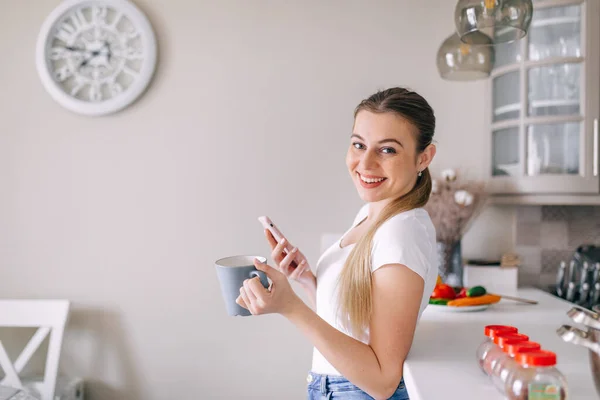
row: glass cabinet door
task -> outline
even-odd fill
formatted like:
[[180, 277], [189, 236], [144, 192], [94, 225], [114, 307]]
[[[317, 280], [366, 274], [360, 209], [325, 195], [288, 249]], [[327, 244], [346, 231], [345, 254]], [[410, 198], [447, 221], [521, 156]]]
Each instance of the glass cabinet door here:
[[499, 43], [494, 46], [494, 68], [498, 68], [504, 66], [517, 63], [522, 60], [521, 49], [521, 45], [520, 41], [514, 41], [507, 43]]
[[521, 106], [519, 92], [520, 94], [520, 76], [518, 72], [510, 72], [499, 76], [493, 79], [493, 88], [494, 92], [493, 101], [493, 122], [514, 119], [518, 119], [520, 116], [520, 112]]
[[531, 60], [541, 60], [553, 57], [581, 57], [581, 5], [572, 5], [570, 6], [535, 9], [529, 33], [528, 58]]
[[579, 174], [581, 123], [565, 123], [563, 124], [538, 124], [529, 126], [527, 132], [527, 174], [531, 176], [545, 174]]
[[519, 144], [519, 128], [513, 128], [502, 129], [492, 132], [492, 136], [493, 140], [492, 145], [492, 176], [504, 176], [508, 175], [512, 176], [516, 176], [520, 175]]
[[528, 72], [528, 115], [535, 116], [574, 115], [580, 115], [580, 103], [581, 91], [580, 89], [581, 65], [577, 63], [570, 64], [556, 64], [530, 68]]
[[568, 117], [582, 117], [581, 102], [582, 95], [581, 86], [581, 62], [566, 63], [561, 61], [567, 60], [580, 61], [581, 53], [581, 5], [570, 5], [558, 7], [550, 7], [535, 10], [529, 33], [527, 51], [529, 61], [541, 61], [543, 64], [533, 64], [527, 68], [527, 112], [529, 117], [540, 117], [537, 121], [530, 123], [526, 128], [526, 172], [527, 176], [546, 175], [577, 175], [580, 171], [579, 165], [581, 158], [580, 148], [581, 134], [581, 122], [548, 123], [547, 117], [563, 116]]
[[600, 111], [600, 38], [600, 2], [596, 0], [534, 0], [533, 18], [527, 36], [515, 42], [495, 46], [495, 61], [489, 85], [490, 95], [488, 108], [490, 112], [489, 149], [492, 191], [499, 194], [600, 194], [600, 178], [598, 174], [598, 133], [594, 131]]

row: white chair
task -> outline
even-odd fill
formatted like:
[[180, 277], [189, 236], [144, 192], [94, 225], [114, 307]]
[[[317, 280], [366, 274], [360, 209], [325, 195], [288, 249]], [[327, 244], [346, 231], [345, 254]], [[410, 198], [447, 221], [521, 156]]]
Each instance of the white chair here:
[[47, 336], [50, 335], [43, 379], [31, 384], [42, 400], [54, 400], [55, 394], [64, 329], [68, 318], [70, 304], [69, 300], [0, 300], [0, 327], [18, 327], [39, 328], [25, 346], [13, 364], [8, 355], [5, 348], [0, 340], [0, 366], [3, 370], [5, 375], [0, 384], [20, 389], [24, 389], [21, 373], [35, 352]]

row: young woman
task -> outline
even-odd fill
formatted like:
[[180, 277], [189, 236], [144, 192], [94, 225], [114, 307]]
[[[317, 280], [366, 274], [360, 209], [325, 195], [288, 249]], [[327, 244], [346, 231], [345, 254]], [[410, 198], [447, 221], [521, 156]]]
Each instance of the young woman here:
[[[315, 278], [303, 254], [295, 248], [288, 254], [284, 253], [285, 239], [280, 244], [266, 231], [275, 267], [255, 261], [256, 268], [265, 272], [272, 282], [270, 290], [264, 288], [257, 278], [245, 281], [236, 302], [254, 314], [279, 313], [294, 323], [314, 345], [312, 369], [308, 379], [308, 399], [409, 399], [403, 380], [403, 365], [412, 343], [415, 327], [434, 287], [437, 275], [435, 230], [427, 213], [422, 207], [427, 203], [431, 190], [431, 178], [428, 168], [437, 150], [432, 143], [435, 126], [434, 112], [425, 99], [416, 93], [403, 88], [392, 88], [374, 94], [360, 103], [355, 110], [353, 130], [346, 159], [347, 167], [361, 199], [366, 203], [358, 213], [350, 229], [322, 255], [317, 264]], [[316, 309], [316, 313], [295, 294], [287, 279], [297, 280], [307, 292]]]

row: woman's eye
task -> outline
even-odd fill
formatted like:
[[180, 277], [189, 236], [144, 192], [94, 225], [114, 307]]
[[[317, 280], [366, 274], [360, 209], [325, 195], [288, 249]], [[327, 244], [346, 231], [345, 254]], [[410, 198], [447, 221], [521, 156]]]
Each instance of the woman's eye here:
[[357, 149], [364, 149], [364, 145], [360, 143], [356, 142], [355, 142], [351, 145]]
[[394, 148], [390, 147], [386, 147], [381, 150], [381, 151], [386, 154], [395, 154], [396, 152], [396, 150]]

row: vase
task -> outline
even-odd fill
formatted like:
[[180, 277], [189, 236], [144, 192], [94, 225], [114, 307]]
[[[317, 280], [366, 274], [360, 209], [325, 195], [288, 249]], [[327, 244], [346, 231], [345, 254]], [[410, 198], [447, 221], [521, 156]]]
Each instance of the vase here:
[[461, 242], [459, 239], [458, 241], [446, 243], [447, 242], [437, 242], [439, 264], [438, 267], [438, 272], [443, 282], [453, 287], [463, 287], [463, 267], [461, 246]]

